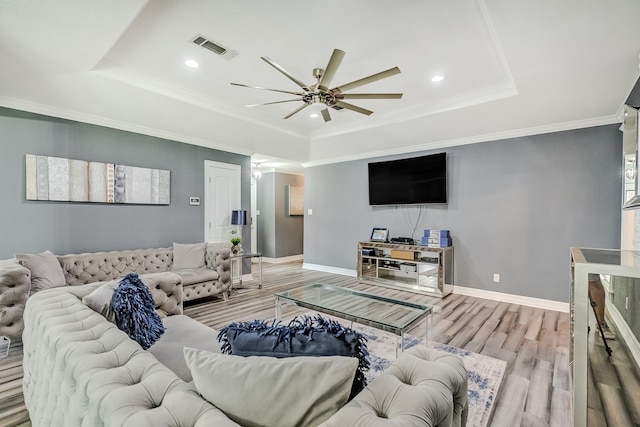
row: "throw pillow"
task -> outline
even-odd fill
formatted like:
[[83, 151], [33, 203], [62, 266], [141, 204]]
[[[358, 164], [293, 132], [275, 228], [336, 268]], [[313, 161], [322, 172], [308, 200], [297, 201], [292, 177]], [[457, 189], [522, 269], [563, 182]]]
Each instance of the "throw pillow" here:
[[[208, 401], [226, 414], [231, 420], [245, 427], [293, 427], [316, 426], [325, 421], [346, 403], [350, 392], [350, 384], [358, 364], [357, 359], [349, 357], [297, 357], [285, 358], [263, 357], [243, 357], [213, 353], [202, 350], [185, 347], [184, 352], [186, 362], [191, 372], [196, 390]], [[237, 393], [229, 393], [234, 389]]]
[[221, 353], [243, 356], [271, 356], [275, 357], [312, 356], [346, 356], [358, 358], [359, 364], [352, 387], [351, 398], [360, 392], [367, 384], [365, 373], [369, 370], [368, 350], [366, 343], [366, 336], [333, 320], [316, 315], [315, 317], [303, 316], [295, 317], [287, 326], [274, 321], [270, 324], [260, 320], [249, 322], [233, 323], [221, 329], [217, 339], [221, 342]]
[[121, 280], [118, 286], [113, 293], [111, 303], [111, 308], [115, 315], [116, 323], [118, 328], [126, 332], [131, 339], [137, 342], [146, 350], [152, 345], [161, 337], [165, 330], [160, 317], [155, 310], [155, 303], [147, 287], [140, 279], [136, 273], [130, 273]]
[[181, 244], [173, 242], [173, 270], [197, 268], [201, 268], [205, 267], [205, 255], [207, 243], [206, 242], [193, 244]]
[[17, 262], [29, 269], [31, 273], [31, 281], [30, 296], [38, 291], [45, 289], [64, 286], [66, 285], [66, 280], [61, 266], [56, 256], [51, 251], [47, 251], [37, 254], [15, 254], [14, 256]]
[[109, 321], [116, 324], [115, 314], [111, 307], [111, 303], [114, 291], [119, 285], [119, 280], [114, 280], [105, 283], [94, 290], [89, 294], [82, 298], [82, 302], [96, 312], [104, 316]]

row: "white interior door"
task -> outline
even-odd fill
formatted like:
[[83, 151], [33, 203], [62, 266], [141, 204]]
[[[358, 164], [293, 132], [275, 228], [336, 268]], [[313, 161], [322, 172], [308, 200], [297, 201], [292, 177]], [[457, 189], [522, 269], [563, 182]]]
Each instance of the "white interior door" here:
[[236, 210], [241, 209], [241, 169], [240, 165], [230, 164], [205, 160], [205, 241], [210, 242], [230, 242], [232, 226], [230, 220], [232, 210]]

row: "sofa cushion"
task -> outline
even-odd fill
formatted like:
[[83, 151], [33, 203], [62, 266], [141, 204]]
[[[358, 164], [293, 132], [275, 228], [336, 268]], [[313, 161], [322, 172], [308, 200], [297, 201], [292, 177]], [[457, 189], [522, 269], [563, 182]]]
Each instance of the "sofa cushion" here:
[[[263, 357], [244, 357], [214, 353], [186, 347], [184, 351], [186, 362], [191, 371], [196, 389], [207, 400], [226, 414], [231, 419], [244, 427], [293, 427], [316, 426], [326, 420], [346, 403], [351, 389], [351, 383], [358, 365], [357, 358], [335, 356], [325, 357], [295, 357], [285, 358]], [[238, 390], [237, 394], [229, 390]]]
[[314, 317], [304, 316], [298, 316], [286, 325], [282, 325], [274, 321], [270, 324], [260, 320], [249, 322], [233, 323], [221, 329], [218, 339], [222, 344], [221, 349], [222, 353], [243, 356], [271, 356], [280, 358], [284, 357], [305, 356], [345, 356], [358, 358], [359, 363], [353, 384], [352, 397], [359, 393], [367, 384], [365, 373], [369, 370], [368, 351], [364, 335], [333, 320], [318, 315]]
[[64, 286], [66, 285], [65, 277], [60, 264], [56, 256], [51, 251], [47, 251], [37, 254], [15, 254], [15, 259], [22, 265], [28, 268], [31, 273], [31, 284], [30, 295], [38, 291], [45, 289]]
[[175, 270], [197, 268], [201, 268], [205, 267], [205, 260], [206, 242], [193, 244], [181, 244], [173, 242], [173, 265], [172, 269]]
[[165, 332], [160, 339], [147, 350], [155, 356], [161, 363], [169, 368], [179, 377], [186, 382], [192, 381], [192, 376], [184, 357], [183, 349], [186, 347], [191, 347], [218, 353], [220, 352], [220, 346], [215, 339], [217, 331], [185, 315], [175, 315], [163, 318], [163, 323], [165, 328]]
[[136, 273], [130, 273], [123, 279], [113, 293], [111, 305], [113, 310], [118, 328], [126, 332], [128, 336], [142, 346], [143, 350], [149, 348], [164, 332], [164, 327], [161, 319], [155, 310], [155, 304], [149, 290], [145, 284], [141, 281]]
[[218, 279], [219, 275], [216, 271], [204, 268], [190, 268], [188, 269], [174, 270], [173, 273], [178, 275], [182, 278], [182, 282], [184, 286], [192, 285], [193, 284], [214, 281]]

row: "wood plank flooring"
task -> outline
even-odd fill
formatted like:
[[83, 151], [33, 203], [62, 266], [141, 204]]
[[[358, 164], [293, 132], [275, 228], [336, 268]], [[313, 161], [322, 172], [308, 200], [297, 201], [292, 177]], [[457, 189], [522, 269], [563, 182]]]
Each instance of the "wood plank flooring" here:
[[[435, 341], [459, 347], [507, 361], [507, 371], [494, 408], [491, 427], [544, 426], [569, 426], [571, 406], [569, 359], [569, 314], [453, 294], [443, 299], [392, 289], [362, 284], [352, 277], [302, 269], [299, 263], [263, 264], [263, 289], [256, 289], [256, 282], [244, 281], [245, 288], [235, 290], [228, 302], [218, 298], [194, 302], [185, 307], [185, 314], [215, 329], [219, 329], [231, 322], [258, 319], [273, 319], [275, 314], [273, 293], [305, 284], [320, 282], [373, 292], [418, 303], [434, 305], [433, 336]], [[30, 426], [22, 395], [22, 343], [17, 340], [12, 343], [9, 356], [0, 360], [0, 426]], [[590, 407], [590, 426], [606, 426], [604, 412], [621, 410], [620, 399], [626, 394], [624, 387], [610, 380], [608, 368], [592, 362], [592, 366], [599, 375], [591, 375], [591, 387], [613, 397], [603, 401], [596, 395], [590, 395], [593, 401]], [[306, 310], [284, 303], [281, 316], [286, 320]], [[638, 420], [640, 415], [623, 411], [628, 419]], [[632, 382], [633, 397], [639, 396], [640, 388]], [[620, 362], [616, 369], [627, 369], [627, 364]], [[606, 376], [606, 381], [601, 380], [600, 371]]]

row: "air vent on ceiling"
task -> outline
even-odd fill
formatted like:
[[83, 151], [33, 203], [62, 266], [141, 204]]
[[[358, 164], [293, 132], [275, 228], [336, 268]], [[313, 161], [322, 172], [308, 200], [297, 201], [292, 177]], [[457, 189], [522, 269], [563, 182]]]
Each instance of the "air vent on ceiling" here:
[[211, 51], [228, 60], [233, 58], [238, 55], [238, 52], [227, 48], [221, 45], [220, 43], [212, 41], [202, 36], [198, 35], [192, 40], [193, 43]]

